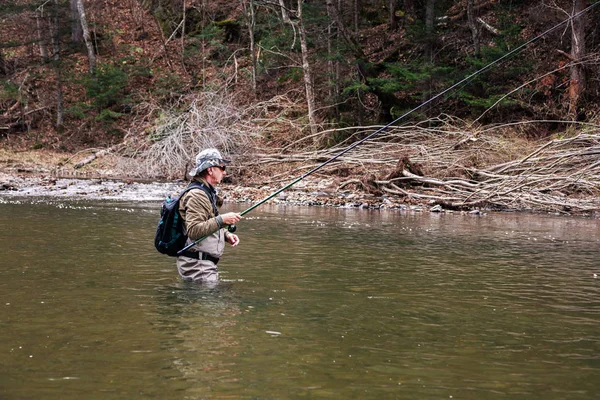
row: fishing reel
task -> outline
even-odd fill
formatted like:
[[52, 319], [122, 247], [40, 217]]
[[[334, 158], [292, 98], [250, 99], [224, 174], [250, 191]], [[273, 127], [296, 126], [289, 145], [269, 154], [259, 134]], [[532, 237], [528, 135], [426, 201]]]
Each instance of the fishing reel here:
[[234, 224], [230, 225], [229, 225], [227, 229], [229, 233], [235, 233], [237, 229], [236, 225]]

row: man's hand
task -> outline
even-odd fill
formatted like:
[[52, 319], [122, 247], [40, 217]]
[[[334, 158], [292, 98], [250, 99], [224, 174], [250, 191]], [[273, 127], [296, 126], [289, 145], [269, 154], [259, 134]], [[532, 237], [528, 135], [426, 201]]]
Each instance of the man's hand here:
[[226, 241], [232, 245], [232, 247], [234, 247], [238, 245], [240, 241], [239, 237], [236, 235], [231, 233], [227, 233], [225, 237]]
[[241, 219], [241, 215], [238, 213], [229, 212], [231, 213], [221, 214], [220, 215], [224, 224], [228, 225], [232, 225], [237, 223]]

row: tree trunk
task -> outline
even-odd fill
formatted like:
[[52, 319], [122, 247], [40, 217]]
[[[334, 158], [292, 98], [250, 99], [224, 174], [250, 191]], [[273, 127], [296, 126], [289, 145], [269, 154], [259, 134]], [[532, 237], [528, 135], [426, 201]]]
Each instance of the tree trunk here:
[[79, 43], [83, 42], [83, 33], [82, 26], [80, 20], [80, 16], [78, 8], [78, 0], [70, 0], [71, 20], [71, 40], [75, 43]]
[[38, 13], [36, 13], [36, 19], [37, 37], [39, 45], [40, 53], [43, 61], [46, 62], [49, 60], [49, 56], [48, 51], [46, 35], [45, 36], [44, 31], [42, 28], [42, 22], [44, 17], [43, 14], [43, 10], [38, 9]]
[[6, 64], [1, 48], [0, 51], [0, 76], [5, 76], [7, 75], [7, 71]]
[[246, 18], [250, 43], [250, 51], [252, 66], [252, 89], [255, 96], [257, 87], [256, 85], [257, 77], [257, 69], [258, 65], [256, 52], [255, 45], [255, 36], [254, 32], [256, 23], [254, 0], [241, 0], [242, 4]]
[[388, 0], [389, 16], [389, 27], [391, 31], [395, 31], [398, 27], [398, 21], [396, 15], [397, 0]]
[[354, 21], [355, 39], [357, 43], [359, 40], [359, 11], [360, 7], [359, 0], [354, 0]]
[[[340, 14], [339, 8], [334, 5], [333, 0], [326, 0], [329, 17], [336, 23], [339, 34], [341, 33], [345, 41], [349, 46], [357, 62], [356, 75], [356, 79], [361, 82], [365, 80], [368, 74], [366, 66], [367, 66], [366, 57], [358, 43], [358, 15], [356, 11], [358, 6], [358, 0], [354, 0], [354, 19], [355, 29], [354, 36], [352, 33], [346, 26], [343, 21]], [[359, 88], [357, 91], [357, 96], [360, 101], [360, 104], [358, 108], [358, 117], [360, 125], [364, 125], [364, 119], [361, 96], [362, 96], [362, 92]]]
[[315, 106], [314, 89], [311, 68], [308, 57], [308, 47], [306, 37], [306, 33], [303, 19], [302, 8], [303, 0], [297, 0], [297, 8], [294, 20], [290, 19], [289, 13], [284, 1], [285, 0], [279, 0], [280, 7], [283, 21], [291, 25], [293, 29], [297, 29], [300, 40], [302, 64], [305, 87], [307, 104], [308, 110], [309, 126], [312, 134], [317, 134], [317, 129], [315, 111]]
[[329, 16], [333, 19], [337, 26], [338, 31], [341, 33], [345, 40], [351, 47], [351, 49], [357, 59], [364, 59], [365, 57], [364, 53], [358, 44], [357, 39], [356, 41], [357, 34], [353, 35], [346, 27], [341, 18], [338, 8], [334, 5], [333, 0], [326, 0], [327, 8]]
[[317, 134], [317, 128], [315, 110], [316, 110], [312, 72], [308, 56], [308, 48], [305, 27], [302, 14], [302, 0], [298, 0], [298, 4], [297, 15], [298, 19], [297, 24], [301, 47], [303, 73], [306, 92], [308, 111], [309, 123], [311, 134]]
[[436, 0], [427, 0], [426, 3], [425, 24], [427, 33], [431, 34], [434, 30], [435, 14], [435, 6]]
[[435, 15], [435, 6], [436, 0], [427, 0], [426, 5], [425, 23], [427, 36], [427, 41], [426, 56], [431, 62], [433, 58], [434, 29]]
[[95, 54], [92, 42], [90, 36], [84, 7], [83, 0], [77, 0], [77, 7], [81, 28], [82, 28], [83, 36], [88, 53], [88, 57], [90, 70], [90, 74], [95, 74], [96, 62]]
[[474, 48], [474, 54], [477, 58], [480, 53], [480, 29], [474, 14], [474, 0], [467, 0], [467, 10], [468, 24], [471, 31], [473, 40]]
[[333, 51], [333, 22], [327, 23], [327, 69], [328, 91], [328, 96], [330, 101], [334, 102], [334, 90], [332, 85], [334, 72]]
[[[341, 98], [340, 94], [340, 83], [341, 67], [341, 63], [338, 56], [336, 57], [335, 66], [335, 78], [334, 80], [335, 84], [336, 118], [339, 119], [339, 108], [338, 104]], [[336, 55], [340, 55], [340, 28], [336, 22]], [[341, 10], [342, 0], [338, 0], [338, 10]]]
[[284, 0], [279, 0], [280, 8], [281, 8], [282, 18], [284, 22], [288, 23], [293, 25], [293, 24], [289, 17], [288, 8]]
[[[354, 40], [356, 44], [356, 49], [361, 49], [359, 45], [359, 13], [360, 5], [359, 0], [354, 0], [354, 29], [355, 33]], [[362, 90], [358, 88], [357, 93], [357, 97], [359, 101], [358, 112], [359, 125], [362, 126], [364, 125], [364, 112], [363, 108], [364, 102], [361, 98], [362, 94]], [[356, 78], [359, 82], [364, 80], [365, 78], [361, 70], [362, 70], [361, 64], [367, 59], [363, 56], [359, 60], [356, 71]]]
[[256, 94], [256, 84], [258, 72], [258, 62], [255, 45], [255, 32], [254, 34], [256, 23], [256, 18], [255, 11], [254, 0], [250, 0], [250, 13], [251, 41], [250, 48], [251, 52], [252, 64], [252, 80], [253, 90]]
[[183, 0], [182, 9], [181, 33], [181, 65], [183, 70], [187, 75], [188, 73], [185, 63], [185, 52], [186, 20], [187, 17], [186, 12], [187, 4], [186, 0]]
[[60, 130], [64, 123], [64, 105], [62, 85], [62, 75], [60, 65], [60, 29], [59, 6], [59, 0], [54, 0], [53, 14], [49, 20], [49, 25], [51, 34], [53, 49], [52, 65], [55, 72], [56, 78], [57, 104], [56, 127]]
[[[569, 113], [573, 118], [577, 118], [578, 110], [581, 101], [581, 97], [585, 90], [586, 83], [585, 80], [585, 71], [583, 62], [586, 52], [585, 34], [586, 22], [586, 18], [582, 15], [572, 20], [572, 40], [571, 55], [575, 63], [571, 68], [571, 73], [569, 89]], [[588, 0], [574, 0], [573, 16], [586, 8]]]
[[[328, 64], [329, 96], [330, 100], [334, 105], [335, 117], [338, 118], [339, 114], [338, 104], [340, 96], [339, 83], [340, 74], [339, 49], [339, 34], [340, 30], [335, 17], [333, 14], [332, 0], [327, 0], [327, 11], [329, 20], [327, 41], [328, 55]], [[338, 0], [338, 11], [341, 6], [341, 0]]]

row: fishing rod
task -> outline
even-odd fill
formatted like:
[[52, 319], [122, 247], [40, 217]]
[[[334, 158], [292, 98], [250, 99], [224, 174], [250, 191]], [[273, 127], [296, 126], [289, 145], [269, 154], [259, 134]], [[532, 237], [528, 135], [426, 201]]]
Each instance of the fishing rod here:
[[[319, 170], [360, 145], [371, 138], [408, 116], [469, 81], [476, 76], [484, 72], [536, 41], [545, 36], [578, 17], [600, 4], [600, 2], [596, 2], [533, 38], [525, 42], [511, 51], [498, 58], [449, 87], [382, 127], [376, 130], [362, 139], [352, 144], [334, 156], [320, 164], [258, 202], [240, 213], [240, 216], [247, 214], [258, 207], [276, 196]], [[208, 235], [193, 242], [185, 247], [177, 253], [179, 255], [188, 249], [206, 238]], [[235, 232], [237, 228], [234, 224], [227, 227], [229, 232]]]

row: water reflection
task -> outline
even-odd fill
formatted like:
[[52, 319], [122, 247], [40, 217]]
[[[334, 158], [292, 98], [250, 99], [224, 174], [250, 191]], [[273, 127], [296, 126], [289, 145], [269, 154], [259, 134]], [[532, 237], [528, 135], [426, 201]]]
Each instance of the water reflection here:
[[236, 302], [232, 297], [231, 285], [223, 282], [209, 286], [180, 281], [177, 285], [160, 289], [156, 299], [158, 303], [156, 310], [155, 327], [165, 339], [161, 341], [162, 351], [171, 355], [173, 365], [181, 374], [183, 380], [188, 383], [185, 395], [199, 398], [211, 392], [210, 388], [218, 382], [231, 381], [230, 366], [235, 364], [235, 358], [231, 356], [229, 349], [239, 345], [231, 329], [236, 325], [240, 310]]

